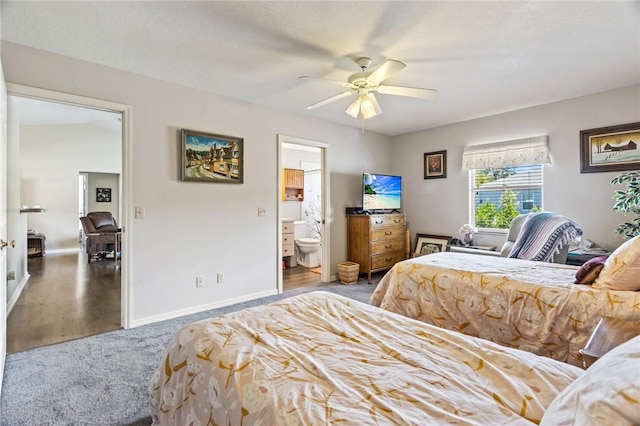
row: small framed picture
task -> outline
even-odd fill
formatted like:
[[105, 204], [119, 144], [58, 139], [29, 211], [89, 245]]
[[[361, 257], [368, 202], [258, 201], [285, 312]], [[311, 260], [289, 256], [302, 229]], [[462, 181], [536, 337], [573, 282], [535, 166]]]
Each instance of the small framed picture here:
[[640, 122], [592, 129], [580, 131], [580, 173], [640, 170]]
[[424, 154], [424, 179], [441, 178], [446, 178], [446, 149], [441, 151], [431, 152]]
[[243, 183], [243, 148], [244, 142], [242, 138], [182, 129], [181, 134], [181, 180], [186, 181], [213, 182], [218, 183], [234, 183], [239, 184]]
[[96, 202], [111, 202], [111, 188], [96, 188]]
[[416, 257], [436, 253], [449, 251], [449, 246], [453, 237], [449, 236], [445, 236], [421, 234], [416, 234], [416, 238], [412, 257]]

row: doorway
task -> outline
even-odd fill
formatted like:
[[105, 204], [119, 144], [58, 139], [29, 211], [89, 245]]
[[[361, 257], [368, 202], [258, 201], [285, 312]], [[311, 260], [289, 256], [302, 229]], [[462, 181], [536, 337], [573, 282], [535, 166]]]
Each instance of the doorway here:
[[[327, 168], [328, 144], [320, 142], [280, 135], [278, 135], [278, 187], [283, 189], [278, 191], [278, 284], [280, 292], [295, 288], [321, 284], [329, 281], [330, 271], [329, 260], [329, 226], [325, 219], [328, 209], [329, 189]], [[284, 176], [285, 169], [294, 170], [304, 176], [302, 192], [292, 200], [286, 193]], [[301, 252], [298, 242], [298, 238], [310, 238], [314, 245], [316, 240], [320, 242], [319, 251], [306, 255]], [[288, 232], [295, 231], [287, 238], [295, 238], [292, 256], [283, 256], [283, 223]]]
[[[14, 286], [8, 285], [8, 308], [17, 318], [21, 299], [27, 298], [28, 291], [38, 286], [38, 282], [50, 285], [61, 277], [49, 275], [63, 271], [67, 297], [78, 299], [63, 310], [58, 310], [45, 306], [49, 299], [53, 304], [55, 298], [42, 297], [41, 307], [49, 315], [59, 315], [77, 322], [72, 324], [59, 323], [46, 329], [43, 344], [54, 343], [125, 327], [128, 323], [128, 289], [126, 277], [126, 256], [109, 262], [88, 263], [78, 239], [80, 204], [78, 182], [79, 173], [89, 171], [117, 177], [112, 186], [114, 195], [113, 205], [106, 210], [114, 211], [125, 222], [122, 212], [126, 199], [122, 190], [127, 168], [125, 154], [129, 141], [130, 107], [118, 104], [22, 86], [9, 84], [9, 112], [17, 118], [8, 124], [17, 128], [15, 141], [9, 140], [9, 144], [16, 144], [21, 171], [8, 177], [7, 186], [18, 186], [17, 197], [11, 203], [21, 206], [36, 205], [43, 207], [39, 214], [20, 215], [10, 227], [16, 235], [26, 235], [32, 229], [45, 236], [46, 252], [35, 258], [29, 258], [26, 253], [16, 252], [14, 263], [18, 277]], [[77, 313], [105, 311], [91, 307], [91, 300], [96, 298], [110, 305], [108, 315], [76, 315], [69, 311], [77, 307]], [[95, 283], [96, 277], [109, 281], [107, 285]], [[123, 235], [122, 246], [126, 248], [127, 238]], [[7, 335], [12, 335], [10, 319]], [[53, 178], [47, 173], [56, 173]]]

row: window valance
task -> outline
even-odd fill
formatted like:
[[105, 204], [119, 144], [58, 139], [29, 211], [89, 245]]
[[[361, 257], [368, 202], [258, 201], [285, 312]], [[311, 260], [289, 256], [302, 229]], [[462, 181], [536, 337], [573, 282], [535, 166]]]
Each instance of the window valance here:
[[547, 136], [529, 137], [528, 138], [492, 143], [468, 146], [464, 147], [462, 163], [462, 170], [480, 169], [539, 164], [547, 164], [551, 162]]

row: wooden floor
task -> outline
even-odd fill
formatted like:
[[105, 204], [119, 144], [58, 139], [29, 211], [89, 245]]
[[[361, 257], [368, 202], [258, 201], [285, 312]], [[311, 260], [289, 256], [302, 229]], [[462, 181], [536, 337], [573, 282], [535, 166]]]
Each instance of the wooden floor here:
[[88, 264], [84, 253], [48, 254], [44, 257], [29, 258], [28, 263], [29, 279], [22, 293], [7, 319], [7, 354], [38, 347], [111, 331], [120, 328], [120, 267], [111, 259], [92, 262]]
[[295, 267], [288, 267], [283, 272], [283, 290], [290, 290], [296, 288], [321, 284], [321, 274], [319, 273], [311, 272], [311, 269], [299, 265]]
[[[107, 332], [120, 328], [120, 268], [114, 264], [113, 260], [94, 261], [87, 265], [85, 253], [71, 254], [48, 254], [44, 257], [30, 258], [28, 262], [29, 279], [22, 293], [7, 319], [7, 353], [14, 353], [29, 349]], [[308, 267], [296, 266], [283, 270], [283, 290], [321, 284], [321, 274], [312, 272]]]

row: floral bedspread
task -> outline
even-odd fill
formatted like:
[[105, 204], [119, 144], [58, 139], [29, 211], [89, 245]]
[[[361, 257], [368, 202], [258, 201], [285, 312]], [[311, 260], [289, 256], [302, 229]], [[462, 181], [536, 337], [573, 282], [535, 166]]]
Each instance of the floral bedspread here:
[[155, 425], [318, 425], [341, 424], [361, 425], [472, 424], [535, 424], [558, 393], [584, 372], [579, 368], [526, 352], [500, 346], [491, 342], [442, 329], [330, 293], [315, 292], [202, 321], [184, 327], [169, 346], [150, 383], [150, 411]]
[[573, 284], [578, 267], [543, 262], [458, 253], [444, 252], [411, 259], [396, 264], [383, 278], [372, 295], [370, 303], [375, 306], [444, 328], [487, 339], [504, 345], [518, 348], [579, 366], [583, 363], [579, 352], [586, 344], [600, 317], [605, 316], [640, 321], [640, 292], [599, 290], [587, 285]]

